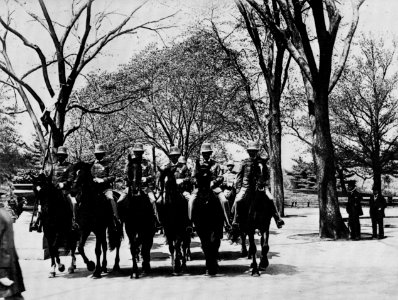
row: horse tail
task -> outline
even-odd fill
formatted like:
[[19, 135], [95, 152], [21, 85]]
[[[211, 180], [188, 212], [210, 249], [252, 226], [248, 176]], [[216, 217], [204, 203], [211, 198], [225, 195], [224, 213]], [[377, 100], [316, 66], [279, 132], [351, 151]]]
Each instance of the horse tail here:
[[123, 228], [121, 223], [120, 225], [114, 226], [109, 226], [108, 229], [108, 242], [110, 251], [113, 251], [115, 248], [120, 247], [121, 241], [122, 241], [124, 236], [123, 233]]

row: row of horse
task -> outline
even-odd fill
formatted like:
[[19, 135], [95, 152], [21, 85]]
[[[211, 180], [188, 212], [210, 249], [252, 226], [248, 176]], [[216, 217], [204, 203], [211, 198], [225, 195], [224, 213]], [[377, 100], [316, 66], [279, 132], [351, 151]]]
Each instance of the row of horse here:
[[[78, 228], [72, 228], [72, 209], [64, 197], [55, 197], [57, 191], [51, 183], [51, 178], [41, 174], [33, 180], [34, 190], [41, 205], [41, 215], [44, 235], [47, 240], [51, 262], [50, 278], [56, 275], [56, 267], [61, 272], [66, 268], [60, 261], [58, 250], [61, 246], [70, 250], [72, 259], [68, 270], [71, 274], [76, 268], [76, 262], [75, 253], [77, 249], [89, 271], [93, 271], [93, 277], [100, 278], [102, 273], [107, 272], [107, 263], [106, 254], [108, 246], [112, 250], [116, 249], [116, 253], [113, 271], [120, 270], [120, 259], [119, 252], [123, 235], [123, 227], [129, 239], [132, 261], [131, 278], [139, 278], [141, 273], [150, 273], [150, 254], [156, 229], [156, 220], [153, 206], [143, 193], [136, 193], [130, 192], [126, 200], [118, 204], [118, 210], [121, 223], [114, 227], [111, 205], [98, 191], [98, 186], [94, 183], [91, 173], [91, 163], [79, 162], [72, 166], [74, 177], [71, 192], [78, 200], [77, 220]], [[158, 195], [157, 208], [171, 256], [172, 271], [175, 275], [186, 270], [189, 257], [189, 248], [191, 240], [191, 232], [186, 230], [190, 222], [188, 218], [188, 203], [178, 190], [176, 180], [173, 172], [166, 168], [160, 171], [160, 191]], [[218, 270], [219, 247], [223, 234], [224, 218], [221, 206], [213, 191], [209, 188], [199, 188], [192, 217], [196, 232], [200, 239], [206, 262], [206, 274], [215, 275]], [[242, 254], [252, 258], [251, 268], [253, 275], [259, 275], [261, 269], [267, 268], [268, 264], [267, 254], [269, 250], [268, 241], [271, 216], [260, 197], [265, 197], [264, 192], [258, 191], [255, 197], [244, 206], [247, 213], [240, 224], [240, 234], [242, 242]], [[96, 242], [95, 246], [96, 262], [89, 260], [84, 250], [85, 243], [92, 232], [95, 236]], [[261, 235], [261, 247], [260, 264], [257, 263], [257, 248], [255, 242], [255, 230]], [[140, 273], [138, 266], [139, 254], [142, 258], [142, 268]], [[247, 251], [245, 241], [249, 237], [249, 251]], [[261, 226], [257, 226], [259, 220], [261, 220]]]

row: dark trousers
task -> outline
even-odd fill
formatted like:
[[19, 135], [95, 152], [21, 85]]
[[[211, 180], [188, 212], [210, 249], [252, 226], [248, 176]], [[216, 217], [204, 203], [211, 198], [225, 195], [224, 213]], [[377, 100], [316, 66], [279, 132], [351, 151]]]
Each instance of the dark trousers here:
[[352, 239], [360, 238], [360, 225], [359, 216], [349, 216], [348, 223], [348, 227], [349, 225], [351, 238]]
[[[372, 224], [372, 233], [373, 237], [384, 237], [384, 230], [383, 217], [379, 216], [375, 217], [373, 217], [371, 218]], [[377, 236], [377, 228], [378, 226], [379, 233]]]

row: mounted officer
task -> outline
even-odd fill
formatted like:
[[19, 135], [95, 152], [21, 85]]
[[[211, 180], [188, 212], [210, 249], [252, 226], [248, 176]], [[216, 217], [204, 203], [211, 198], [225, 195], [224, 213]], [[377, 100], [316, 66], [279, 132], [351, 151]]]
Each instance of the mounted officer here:
[[178, 147], [172, 146], [170, 150], [169, 156], [170, 160], [168, 167], [172, 169], [175, 177], [179, 192], [183, 195], [186, 200], [189, 201], [190, 193], [192, 190], [190, 183], [191, 183], [191, 173], [187, 165], [187, 161], [186, 161], [185, 157], [181, 156], [181, 152]]
[[351, 239], [359, 240], [361, 236], [360, 231], [360, 222], [359, 218], [363, 213], [361, 205], [362, 197], [360, 193], [356, 189], [356, 185], [355, 180], [351, 180], [348, 184], [348, 199], [347, 203], [346, 210], [349, 216], [348, 223], [350, 230]]
[[227, 163], [227, 168], [228, 168], [227, 172], [223, 174], [223, 181], [222, 186], [221, 186], [225, 197], [229, 202], [230, 206], [232, 206], [236, 195], [235, 182], [236, 184], [236, 173], [232, 171], [235, 165], [233, 160], [229, 160]]
[[105, 158], [106, 154], [105, 146], [101, 143], [95, 145], [95, 149], [94, 154], [96, 159], [93, 164], [91, 168], [91, 173], [93, 180], [96, 185], [97, 191], [105, 196], [106, 200], [111, 204], [113, 212], [115, 227], [120, 223], [116, 204], [113, 198], [112, 184], [116, 178], [110, 172], [110, 161]]
[[[56, 156], [57, 162], [52, 164], [50, 172], [51, 177], [51, 181], [57, 192], [56, 197], [66, 199], [70, 203], [71, 209], [73, 214], [72, 227], [76, 227], [77, 225], [75, 221], [76, 211], [76, 199], [70, 195], [70, 190], [73, 179], [73, 174], [71, 168], [71, 164], [67, 160], [68, 155], [66, 147], [62, 146], [57, 148]], [[39, 205], [39, 212], [41, 211], [41, 207]]]
[[240, 168], [237, 174], [236, 182], [237, 194], [235, 200], [233, 209], [234, 211], [233, 228], [239, 228], [239, 223], [241, 222], [242, 204], [248, 201], [251, 197], [255, 197], [255, 192], [258, 190], [265, 190], [266, 196], [263, 201], [271, 201], [269, 207], [272, 209], [271, 214], [275, 221], [278, 228], [280, 228], [284, 225], [284, 221], [281, 219], [273, 201], [273, 197], [269, 190], [269, 172], [266, 164], [266, 160], [258, 156], [259, 150], [259, 145], [255, 142], [250, 142], [247, 148], [249, 158], [242, 161]]
[[[231, 227], [230, 222], [230, 209], [228, 201], [225, 197], [220, 187], [223, 181], [223, 177], [220, 165], [217, 162], [210, 158], [213, 151], [211, 147], [210, 143], [203, 143], [201, 147], [202, 160], [198, 159], [196, 162], [196, 168], [200, 168], [202, 171], [201, 173], [205, 174], [209, 173], [210, 188], [211, 188], [214, 194], [219, 200], [221, 204], [223, 210], [225, 223], [228, 231]], [[188, 208], [188, 212], [190, 220], [192, 221], [192, 213], [196, 198], [197, 198], [198, 190], [197, 187], [192, 193], [189, 201]], [[193, 174], [197, 173], [196, 169]]]
[[134, 157], [129, 154], [125, 168], [125, 173], [126, 177], [127, 187], [120, 197], [117, 203], [122, 203], [126, 198], [130, 189], [133, 195], [141, 195], [148, 199], [148, 201], [152, 204], [157, 222], [157, 227], [161, 226], [159, 220], [155, 203], [156, 199], [153, 192], [155, 179], [154, 176], [154, 171], [151, 163], [147, 160], [143, 158], [144, 148], [142, 143], [135, 143], [132, 150]]
[[372, 226], [372, 237], [375, 238], [383, 239], [384, 237], [384, 227], [383, 220], [385, 216], [385, 215], [384, 211], [387, 206], [387, 203], [385, 198], [380, 194], [379, 190], [375, 187], [373, 187], [373, 194], [370, 198], [369, 207], [369, 213], [371, 218]]

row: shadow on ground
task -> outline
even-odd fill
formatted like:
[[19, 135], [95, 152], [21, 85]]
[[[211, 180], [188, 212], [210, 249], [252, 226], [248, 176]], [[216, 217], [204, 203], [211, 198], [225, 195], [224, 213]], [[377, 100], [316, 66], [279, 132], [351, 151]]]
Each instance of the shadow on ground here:
[[[322, 238], [322, 240], [319, 236], [319, 233], [307, 233], [303, 234], [290, 235], [287, 238], [295, 240], [302, 240], [308, 242], [320, 242], [331, 241], [335, 241], [334, 239], [330, 238]], [[337, 241], [357, 242], [359, 242], [365, 240], [372, 240], [372, 235], [368, 233], [361, 233], [361, 240], [354, 240], [356, 241], [349, 239], [340, 239]]]

